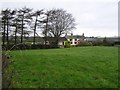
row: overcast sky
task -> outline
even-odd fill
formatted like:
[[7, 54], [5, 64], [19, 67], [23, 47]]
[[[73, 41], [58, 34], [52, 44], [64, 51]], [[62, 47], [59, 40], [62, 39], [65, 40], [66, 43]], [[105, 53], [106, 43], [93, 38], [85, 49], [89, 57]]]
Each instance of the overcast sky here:
[[12, 9], [17, 8], [21, 8], [25, 6], [31, 8], [35, 9], [33, 10], [40, 9], [44, 9], [48, 10], [54, 8], [62, 8], [68, 12], [72, 14], [76, 21], [77, 25], [76, 24], [76, 29], [73, 30], [73, 34], [77, 35], [75, 34], [81, 35], [83, 32], [85, 35], [86, 36], [100, 36], [105, 37], [118, 36], [118, 1], [120, 0], [9, 0], [9, 3], [8, 0], [2, 0], [0, 1], [1, 3], [0, 7], [1, 9], [6, 8], [10, 8]]

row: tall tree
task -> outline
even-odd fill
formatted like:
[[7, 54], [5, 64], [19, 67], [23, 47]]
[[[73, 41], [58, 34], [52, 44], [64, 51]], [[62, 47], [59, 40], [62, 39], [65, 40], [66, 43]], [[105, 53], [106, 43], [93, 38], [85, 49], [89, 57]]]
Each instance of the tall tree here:
[[6, 18], [7, 14], [6, 16], [6, 10], [2, 10], [1, 14], [2, 16], [2, 22], [1, 20], [2, 26], [2, 35], [3, 37], [2, 36], [3, 46], [5, 43], [5, 38], [6, 26]]
[[[2, 15], [2, 21], [3, 25], [2, 23], [3, 27], [3, 46], [5, 42], [5, 39], [6, 38], [7, 45], [9, 45], [9, 33], [10, 29], [11, 21], [14, 17], [12, 16], [15, 14], [14, 10], [6, 9], [1, 11], [3, 12], [1, 13]], [[6, 33], [6, 37], [5, 37], [5, 33]]]
[[49, 18], [51, 11], [52, 10], [48, 11], [45, 13], [46, 17], [45, 21], [44, 19], [44, 23], [45, 23], [43, 32], [42, 32], [45, 38], [44, 37], [45, 42], [45, 46], [46, 48], [47, 40], [48, 34], [47, 36], [49, 29], [49, 23], [48, 25], [49, 21]]
[[15, 28], [13, 32], [14, 38], [14, 44], [16, 45], [18, 41], [17, 40], [17, 35], [19, 31], [20, 33], [21, 25], [19, 18], [18, 19], [17, 14], [14, 18], [11, 26]]
[[73, 29], [75, 28], [75, 20], [72, 16], [72, 14], [66, 12], [65, 10], [61, 9], [54, 9], [50, 10], [48, 23], [49, 27], [48, 33], [53, 37], [55, 37], [55, 43], [57, 47], [59, 40], [60, 36], [67, 33]]
[[24, 26], [28, 23], [30, 23], [31, 19], [32, 19], [30, 14], [31, 14], [32, 9], [24, 7], [24, 8], [18, 10], [18, 17], [21, 21], [21, 43], [23, 43], [23, 38], [24, 32], [24, 28], [27, 28]]
[[35, 46], [35, 44], [36, 40], [35, 42], [36, 34], [36, 30], [38, 26], [41, 26], [39, 25], [43, 22], [42, 21], [38, 19], [41, 19], [40, 16], [43, 15], [43, 8], [42, 10], [38, 10], [33, 13], [32, 15], [34, 18], [33, 19], [34, 23], [32, 27], [31, 27], [34, 31], [33, 43]]

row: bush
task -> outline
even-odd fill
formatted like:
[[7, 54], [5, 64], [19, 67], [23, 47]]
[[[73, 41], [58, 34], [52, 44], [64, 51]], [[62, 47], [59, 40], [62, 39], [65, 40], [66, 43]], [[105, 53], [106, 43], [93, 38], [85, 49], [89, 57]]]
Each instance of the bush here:
[[15, 70], [14, 71], [15, 68], [11, 66], [15, 63], [13, 62], [15, 61], [11, 60], [12, 55], [11, 57], [7, 51], [3, 51], [2, 54], [2, 88], [5, 88], [7, 90], [9, 88], [12, 83], [12, 78], [14, 74], [14, 72]]
[[92, 42], [93, 46], [102, 46], [103, 45], [103, 41], [98, 39], [98, 40]]
[[66, 41], [65, 44], [65, 48], [70, 48], [71, 46], [71, 45], [70, 41]]
[[37, 44], [33, 45], [34, 44], [30, 45], [32, 44], [19, 44], [15, 45], [13, 44], [8, 45], [10, 46], [4, 45], [2, 45], [2, 49], [5, 50], [21, 50], [34, 49], [48, 49], [55, 48], [60, 48], [55, 46], [57, 45], [48, 45], [44, 46], [46, 45]]
[[105, 38], [102, 40], [98, 39], [98, 40], [92, 42], [93, 46], [113, 46], [114, 45], [113, 41], [111, 41], [106, 38]]
[[103, 40], [103, 45], [106, 46], [113, 46], [114, 42], [113, 44], [113, 41], [109, 40], [105, 37]]
[[78, 44], [78, 46], [92, 46], [92, 42], [84, 41], [80, 41]]

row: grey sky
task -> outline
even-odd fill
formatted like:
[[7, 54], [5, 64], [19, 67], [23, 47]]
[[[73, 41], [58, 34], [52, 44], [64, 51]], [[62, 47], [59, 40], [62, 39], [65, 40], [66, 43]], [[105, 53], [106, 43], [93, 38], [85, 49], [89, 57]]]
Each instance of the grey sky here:
[[86, 36], [108, 36], [106, 37], [114, 36], [118, 36], [118, 1], [120, 0], [25, 0], [9, 0], [9, 2], [6, 0], [1, 0], [2, 8], [20, 8], [25, 6], [35, 9], [33, 10], [40, 9], [46, 9], [48, 10], [52, 8], [62, 8], [68, 12], [73, 14], [73, 17], [75, 17], [77, 25], [75, 30], [73, 30], [73, 33], [76, 34], [81, 35], [83, 32], [85, 35]]

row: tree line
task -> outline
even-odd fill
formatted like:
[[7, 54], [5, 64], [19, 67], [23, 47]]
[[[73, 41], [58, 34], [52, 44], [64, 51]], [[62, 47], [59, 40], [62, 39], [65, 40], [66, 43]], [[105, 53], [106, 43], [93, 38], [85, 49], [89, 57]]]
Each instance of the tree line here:
[[[37, 44], [36, 43], [36, 36], [40, 35], [39, 34], [38, 30], [42, 31], [43, 36], [44, 34], [45, 40], [45, 46], [46, 44], [46, 38], [49, 37], [54, 37], [55, 39], [55, 44], [57, 47], [59, 40], [59, 36], [60, 38], [62, 34], [63, 35], [67, 33], [73, 29], [75, 28], [75, 20], [72, 14], [68, 13], [65, 10], [61, 9], [56, 9], [46, 10], [42, 9], [34, 11], [33, 9], [25, 7], [18, 9], [3, 9], [1, 12], [1, 22], [2, 40], [2, 44], [5, 45], [9, 46], [10, 44], [10, 36], [12, 36], [14, 40], [14, 45], [18, 44], [19, 43], [23, 44], [24, 43], [24, 39], [27, 35], [29, 38], [30, 34], [33, 34], [33, 45]], [[19, 37], [19, 41], [18, 39]]]

